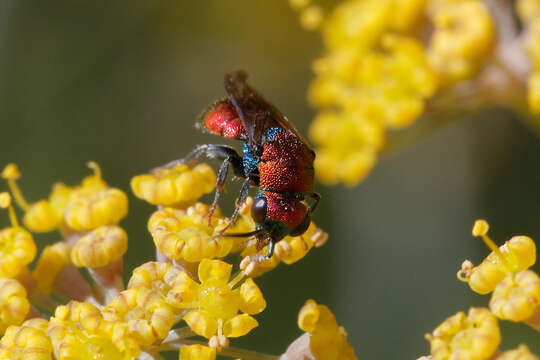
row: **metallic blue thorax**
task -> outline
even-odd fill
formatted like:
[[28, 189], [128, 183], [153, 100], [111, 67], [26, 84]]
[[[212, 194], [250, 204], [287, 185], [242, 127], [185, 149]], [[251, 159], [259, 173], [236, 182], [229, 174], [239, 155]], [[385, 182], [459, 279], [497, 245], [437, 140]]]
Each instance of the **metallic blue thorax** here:
[[[248, 176], [258, 170], [258, 165], [261, 159], [253, 153], [246, 142], [243, 146], [243, 157], [244, 175]], [[261, 145], [263, 145], [267, 142], [275, 140], [276, 136], [280, 133], [286, 131], [285, 129], [278, 127], [273, 127], [267, 129], [263, 135], [263, 141]]]

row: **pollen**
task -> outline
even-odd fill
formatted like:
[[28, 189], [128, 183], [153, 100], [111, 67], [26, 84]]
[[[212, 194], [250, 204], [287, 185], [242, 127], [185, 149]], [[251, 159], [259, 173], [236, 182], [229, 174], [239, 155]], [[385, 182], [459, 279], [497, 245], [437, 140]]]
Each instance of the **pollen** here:
[[10, 325], [18, 325], [22, 324], [29, 311], [30, 305], [28, 300], [26, 291], [22, 285], [15, 279], [0, 279], [0, 333], [3, 334]]
[[227, 220], [220, 215], [218, 211], [214, 213], [209, 226], [208, 221], [208, 217], [210, 210], [210, 206], [200, 203], [198, 203], [186, 209], [165, 208], [154, 213], [149, 220], [148, 227], [156, 246], [162, 254], [171, 259], [183, 259], [189, 262], [197, 262], [207, 258], [223, 257], [230, 253], [234, 244], [232, 238], [222, 237], [219, 231], [219, 227], [223, 227]]
[[540, 279], [537, 274], [530, 270], [526, 270], [516, 274], [509, 274], [498, 284], [493, 293], [489, 305], [491, 312], [500, 319], [518, 322], [524, 322], [533, 317], [540, 303]]
[[352, 360], [357, 358], [352, 347], [347, 341], [347, 334], [344, 328], [338, 325], [334, 315], [327, 306], [318, 304], [313, 300], [309, 299], [300, 310], [298, 316], [298, 325], [300, 329], [310, 334], [309, 341], [309, 345], [314, 358], [319, 359]]
[[193, 203], [203, 195], [212, 191], [215, 187], [216, 177], [212, 168], [208, 164], [202, 163], [192, 168], [190, 166], [182, 164], [170, 168], [160, 169], [151, 174], [135, 176], [131, 181], [131, 187], [133, 192], [137, 197], [155, 205], [159, 204], [168, 206], [172, 205], [187, 204]]
[[55, 314], [50, 320], [47, 332], [53, 346], [53, 351], [56, 359], [61, 360], [77, 359], [84, 360], [90, 360], [98, 358], [107, 359], [130, 360], [137, 357], [140, 351], [137, 343], [127, 331], [125, 324], [117, 321], [106, 320], [100, 310], [91, 304], [72, 301], [69, 304], [57, 307]]
[[431, 350], [432, 360], [471, 359], [479, 360], [488, 359], [493, 356], [501, 340], [500, 332], [496, 318], [487, 308], [471, 308], [466, 316], [465, 312], [460, 312], [448, 318], [435, 329], [432, 334], [427, 334], [426, 339], [430, 342]]
[[74, 246], [71, 252], [71, 259], [74, 264], [79, 267], [96, 268], [105, 266], [121, 258], [127, 250], [127, 234], [123, 229], [117, 226], [102, 226], [81, 237]]
[[24, 322], [19, 326], [10, 326], [6, 331], [0, 342], [0, 359], [23, 360], [52, 360], [52, 345], [46, 334], [48, 324], [48, 320], [35, 318]]
[[127, 325], [129, 333], [133, 335], [141, 345], [149, 345], [158, 339], [164, 339], [173, 325], [174, 319], [174, 311], [166, 302], [160, 294], [144, 287], [132, 287], [121, 292], [112, 299], [103, 310], [109, 318]]

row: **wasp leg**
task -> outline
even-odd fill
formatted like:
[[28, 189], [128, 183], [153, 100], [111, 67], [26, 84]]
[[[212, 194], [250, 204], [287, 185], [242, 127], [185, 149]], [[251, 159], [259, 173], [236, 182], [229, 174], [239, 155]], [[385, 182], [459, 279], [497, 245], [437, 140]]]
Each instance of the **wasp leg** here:
[[303, 193], [303, 195], [311, 197], [314, 201], [314, 203], [310, 206], [310, 210], [312, 214], [313, 213], [317, 206], [321, 198], [320, 194], [319, 194], [315, 192], [306, 192], [308, 193]]
[[182, 164], [193, 165], [202, 155], [206, 155], [209, 158], [216, 158], [223, 161], [229, 161], [233, 167], [235, 175], [241, 177], [245, 177], [242, 157], [238, 154], [234, 148], [224, 145], [208, 144], [198, 146], [183, 158], [172, 161], [162, 166], [152, 169], [151, 172], [155, 172], [159, 170], [166, 169]]
[[274, 253], [275, 241], [274, 239], [269, 239], [268, 247], [268, 251], [267, 254], [264, 259], [266, 260], [271, 258], [272, 257]]
[[227, 224], [221, 231], [221, 233], [222, 233], [228, 229], [235, 221], [238, 215], [240, 209], [248, 195], [248, 191], [250, 187], [252, 180], [248, 177], [244, 182], [242, 186], [240, 194], [236, 202], [236, 207]]

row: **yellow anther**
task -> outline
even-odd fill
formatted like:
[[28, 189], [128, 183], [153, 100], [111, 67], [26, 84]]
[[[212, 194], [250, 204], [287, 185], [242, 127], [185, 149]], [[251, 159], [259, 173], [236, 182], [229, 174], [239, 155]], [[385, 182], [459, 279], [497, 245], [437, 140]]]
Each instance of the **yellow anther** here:
[[12, 163], [11, 163], [6, 166], [2, 172], [1, 177], [7, 180], [16, 180], [20, 178], [21, 174], [19, 169], [16, 164]]
[[473, 227], [472, 234], [474, 236], [483, 236], [487, 234], [489, 229], [489, 225], [485, 220], [479, 219], [481, 220], [476, 220]]
[[300, 17], [300, 22], [305, 29], [310, 30], [315, 30], [319, 27], [323, 20], [324, 14], [322, 8], [318, 6], [310, 6], [301, 11]]
[[2, 192], [4, 193], [0, 193], [0, 207], [5, 209], [11, 206], [11, 196], [6, 192]]
[[17, 184], [16, 180], [20, 178], [21, 174], [18, 168], [15, 164], [11, 163], [6, 166], [2, 172], [2, 178], [6, 179], [13, 195], [15, 201], [22, 209], [26, 211], [29, 206], [24, 197], [20, 189]]
[[87, 164], [88, 168], [92, 169], [94, 173], [94, 177], [97, 179], [102, 179], [102, 172], [100, 167], [97, 163], [93, 161], [89, 161]]
[[196, 344], [197, 345], [182, 346], [179, 353], [179, 360], [216, 360], [216, 349], [214, 348]]

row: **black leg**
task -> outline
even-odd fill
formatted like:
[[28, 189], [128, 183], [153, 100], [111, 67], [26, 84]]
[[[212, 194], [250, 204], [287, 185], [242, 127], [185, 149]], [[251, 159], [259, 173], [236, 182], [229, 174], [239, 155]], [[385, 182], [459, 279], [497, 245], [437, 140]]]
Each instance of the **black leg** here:
[[307, 193], [303, 193], [303, 195], [311, 197], [314, 201], [314, 202], [310, 207], [311, 214], [312, 213], [313, 213], [317, 206], [321, 198], [320, 194], [313, 192], [309, 192]]
[[225, 145], [207, 144], [199, 145], [184, 158], [175, 160], [152, 170], [152, 172], [173, 167], [182, 164], [193, 165], [203, 154], [210, 158], [216, 158], [223, 161], [228, 161], [233, 166], [233, 170], [236, 176], [245, 177], [243, 166], [243, 158], [238, 154], [234, 148]]
[[268, 247], [268, 251], [266, 256], [265, 259], [269, 259], [273, 256], [274, 252], [275, 240], [271, 238], [269, 240]]
[[251, 183], [251, 181], [248, 177], [244, 182], [242, 186], [240, 194], [236, 202], [236, 207], [227, 225], [221, 230], [221, 234], [222, 233], [230, 227], [235, 221], [238, 215], [240, 207], [242, 206], [248, 194], [248, 190], [249, 190]]

